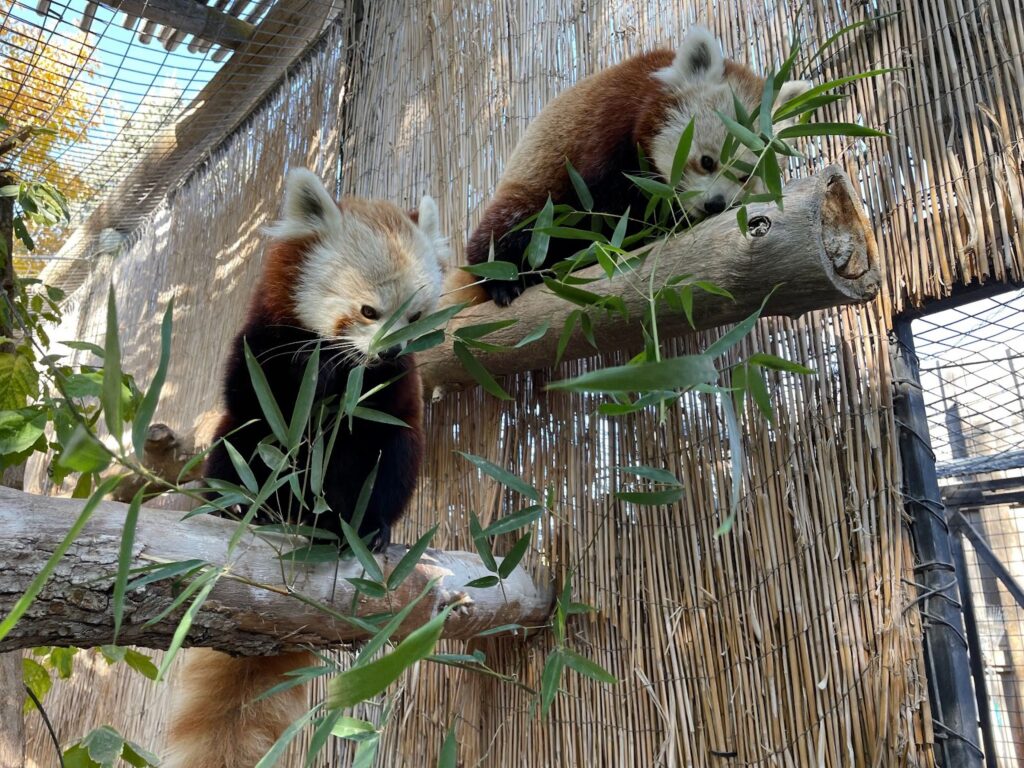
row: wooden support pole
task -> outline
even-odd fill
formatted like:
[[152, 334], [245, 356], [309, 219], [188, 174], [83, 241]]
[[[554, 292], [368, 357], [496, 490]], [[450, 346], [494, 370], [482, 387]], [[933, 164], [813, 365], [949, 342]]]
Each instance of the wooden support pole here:
[[[639, 349], [643, 342], [641, 326], [651, 272], [658, 287], [675, 275], [691, 275], [730, 291], [735, 301], [698, 290], [694, 292], [694, 320], [698, 330], [736, 322], [752, 314], [771, 292], [764, 314], [794, 316], [837, 305], [866, 302], [876, 296], [881, 285], [876, 242], [855, 190], [841, 167], [830, 166], [811, 177], [791, 181], [785, 188], [785, 210], [780, 210], [773, 204], [748, 205], [748, 232], [742, 232], [730, 212], [709, 219], [675, 237], [649, 246], [654, 250], [637, 272], [608, 279], [600, 266], [578, 272], [577, 276], [602, 278], [583, 287], [591, 293], [622, 296], [629, 311], [629, 320], [592, 312], [594, 334], [602, 351]], [[554, 296], [544, 285], [530, 288], [508, 308], [499, 308], [489, 302], [467, 309], [449, 325], [449, 330], [485, 322], [514, 319], [520, 322], [485, 337], [494, 344], [514, 344], [544, 321], [550, 324], [545, 337], [520, 349], [474, 353], [491, 373], [500, 375], [552, 366], [564, 321], [577, 306]], [[473, 378], [461, 367], [450, 342], [417, 355], [426, 390], [473, 384]], [[692, 331], [683, 313], [659, 312], [659, 332], [663, 338]], [[579, 331], [575, 332], [562, 359], [573, 359], [596, 353]]]
[[[359, 596], [346, 578], [365, 576], [355, 559], [307, 565], [282, 563], [276, 555], [302, 545], [306, 540], [273, 534], [259, 536], [248, 531], [232, 554], [226, 550], [237, 523], [205, 515], [182, 522], [178, 513], [143, 508], [138, 520], [132, 555], [133, 567], [194, 559], [229, 568], [229, 575], [221, 577], [195, 618], [186, 644], [209, 647], [242, 655], [269, 655], [302, 648], [323, 648], [366, 637], [365, 632], [299, 599], [295, 594], [345, 615], [369, 616], [394, 611], [412, 602], [434, 578], [438, 579], [395, 634], [397, 638], [420, 626], [446, 605], [456, 605], [446, 624], [443, 637], [467, 639], [486, 629], [513, 622], [528, 627], [545, 624], [553, 604], [553, 589], [547, 584], [537, 586], [520, 566], [497, 588], [466, 588], [466, 583], [490, 574], [475, 553], [429, 550], [389, 600]], [[27, 613], [0, 643], [0, 652], [42, 645], [93, 646], [113, 642], [112, 596], [126, 505], [102, 501]], [[84, 501], [37, 496], [0, 487], [0, 540], [7, 542], [0, 591], [0, 616], [7, 615], [71, 527], [84, 506]], [[181, 610], [149, 627], [144, 624], [167, 608], [175, 593], [170, 583], [156, 582], [127, 594], [119, 643], [164, 649], [170, 644]], [[386, 578], [407, 550], [394, 545], [376, 558]]]
[[254, 25], [216, 9], [191, 0], [101, 0], [101, 4], [124, 13], [171, 27], [180, 32], [192, 35], [235, 50], [251, 39], [255, 29]]

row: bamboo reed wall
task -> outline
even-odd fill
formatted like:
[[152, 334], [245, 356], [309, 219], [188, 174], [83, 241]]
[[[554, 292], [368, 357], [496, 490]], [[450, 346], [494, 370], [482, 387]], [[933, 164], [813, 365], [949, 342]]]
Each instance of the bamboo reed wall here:
[[[613, 420], [594, 415], [594, 399], [545, 393], [546, 380], [626, 358], [616, 352], [507, 381], [515, 400], [502, 404], [475, 390], [451, 396], [429, 408], [428, 459], [416, 506], [395, 539], [409, 541], [440, 519], [439, 547], [470, 548], [468, 511], [487, 521], [518, 508], [516, 499], [470, 471], [455, 449], [481, 454], [555, 494], [558, 514], [538, 525], [531, 559], [538, 575], [574, 573], [575, 598], [599, 609], [571, 622], [570, 645], [606, 666], [623, 682], [606, 688], [570, 676], [548, 720], [539, 720], [522, 689], [466, 672], [423, 664], [405, 677], [381, 747], [380, 765], [432, 765], [450, 723], [457, 723], [461, 765], [929, 766], [934, 764], [909, 540], [900, 499], [886, 332], [891, 314], [971, 281], [1022, 279], [1022, 20], [1012, 0], [973, 3], [943, 0], [915, 4], [866, 27], [801, 73], [815, 80], [878, 67], [900, 67], [890, 75], [856, 85], [831, 116], [889, 129], [891, 140], [822, 143], [809, 149], [810, 169], [838, 160], [861, 186], [882, 250], [888, 288], [874, 305], [762, 322], [740, 354], [763, 349], [813, 366], [817, 376], [771, 381], [778, 416], [773, 426], [749, 418], [744, 433], [743, 500], [736, 529], [716, 539], [732, 478], [722, 415], [706, 396], [690, 395], [661, 422], [654, 413]], [[258, 228], [275, 216], [285, 166], [305, 163], [329, 178], [340, 168], [341, 191], [413, 203], [426, 191], [438, 198], [458, 252], [525, 124], [553, 96], [584, 75], [649, 46], [675, 41], [695, 19], [720, 32], [727, 54], [761, 68], [784, 58], [794, 26], [814, 44], [867, 12], [860, 4], [747, 2], [385, 2], [338, 20], [327, 40], [224, 148], [159, 210], [125, 255], [101, 264], [75, 297], [63, 337], [99, 338], [106, 285], [111, 277], [120, 295], [126, 366], [146, 381], [155, 365], [158, 315], [171, 294], [178, 302], [172, 366], [159, 418], [182, 430], [198, 426], [197, 414], [217, 407], [219, 362], [240, 319], [262, 254]], [[104, 721], [156, 748], [166, 703], [164, 691], [117, 674], [82, 679], [52, 696], [51, 710], [70, 737]], [[612, 468], [637, 463], [668, 467], [687, 485], [685, 500], [669, 508], [634, 508], [612, 500], [620, 481]], [[551, 637], [543, 632], [527, 641], [480, 642], [492, 666], [536, 688]], [[678, 352], [699, 349], [716, 333], [670, 343]], [[32, 742], [40, 765], [48, 761], [40, 730]], [[346, 764], [347, 744], [323, 764]]]

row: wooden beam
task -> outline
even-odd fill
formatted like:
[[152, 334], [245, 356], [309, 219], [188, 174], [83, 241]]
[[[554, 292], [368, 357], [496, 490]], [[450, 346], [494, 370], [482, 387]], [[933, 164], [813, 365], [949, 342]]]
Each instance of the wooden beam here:
[[[580, 271], [576, 276], [600, 279], [584, 287], [593, 294], [622, 296], [629, 313], [629, 319], [592, 312], [594, 334], [601, 350], [639, 350], [643, 343], [641, 320], [647, 305], [647, 287], [654, 269], [657, 287], [673, 275], [692, 275], [730, 291], [735, 301], [696, 289], [693, 312], [698, 331], [739, 321], [754, 312], [771, 293], [764, 314], [793, 316], [838, 305], [867, 302], [876, 296], [881, 285], [876, 242], [856, 192], [842, 169], [831, 165], [813, 176], [790, 182], [785, 189], [785, 210], [770, 204], [748, 205], [749, 232], [741, 231], [731, 213], [710, 218], [679, 235], [651, 246], [652, 254], [635, 273], [607, 279], [601, 266]], [[485, 322], [515, 319], [516, 324], [486, 336], [486, 341], [511, 346], [543, 322], [550, 324], [545, 337], [520, 349], [474, 353], [491, 373], [498, 375], [549, 367], [555, 362], [557, 343], [567, 316], [578, 307], [555, 296], [543, 285], [530, 288], [508, 308], [499, 308], [489, 302], [469, 308], [452, 321], [448, 330]], [[472, 384], [474, 380], [458, 362], [450, 342], [416, 355], [426, 388], [443, 390]], [[659, 312], [659, 332], [662, 338], [693, 332], [683, 313]], [[597, 353], [577, 330], [570, 340], [563, 359], [569, 360]]]
[[[283, 564], [276, 555], [304, 544], [305, 539], [247, 532], [233, 553], [227, 551], [236, 522], [204, 515], [181, 522], [179, 513], [144, 508], [139, 516], [132, 554], [132, 567], [193, 559], [230, 568], [230, 575], [220, 578], [193, 622], [186, 644], [209, 647], [243, 655], [268, 655], [304, 648], [324, 648], [367, 636], [363, 631], [310, 605], [309, 600], [346, 615], [370, 616], [394, 611], [412, 602], [434, 579], [438, 579], [395, 634], [398, 638], [426, 622], [447, 604], [457, 606], [446, 622], [443, 637], [468, 639], [486, 629], [514, 622], [530, 628], [546, 623], [554, 598], [550, 584], [536, 585], [520, 566], [498, 588], [467, 588], [466, 583], [490, 574], [475, 553], [428, 550], [408, 577], [386, 600], [358, 596], [346, 578], [364, 576], [354, 559], [308, 565]], [[127, 505], [102, 501], [31, 607], [0, 644], [0, 652], [42, 645], [94, 646], [113, 642], [111, 599]], [[0, 581], [0, 616], [7, 615], [82, 511], [84, 501], [37, 496], [0, 487], [0, 540], [5, 541], [4, 576]], [[125, 599], [124, 620], [118, 643], [165, 649], [171, 641], [181, 611], [149, 627], [145, 624], [169, 606], [176, 592], [172, 584], [158, 582], [130, 592]], [[386, 578], [407, 550], [394, 545], [376, 557]]]
[[237, 49], [252, 39], [256, 26], [195, 0], [99, 0], [101, 4], [114, 10], [145, 19], [232, 49]]

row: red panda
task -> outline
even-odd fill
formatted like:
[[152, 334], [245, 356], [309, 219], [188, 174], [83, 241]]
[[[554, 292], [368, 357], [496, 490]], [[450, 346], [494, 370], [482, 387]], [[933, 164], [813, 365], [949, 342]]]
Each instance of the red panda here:
[[[309, 356], [317, 344], [321, 347], [316, 396], [340, 403], [351, 369], [364, 365], [363, 392], [390, 381], [363, 404], [401, 419], [407, 427], [356, 419], [340, 427], [331, 452], [326, 456], [322, 494], [330, 508], [313, 515], [313, 498], [294, 499], [288, 483], [267, 503], [275, 514], [257, 513], [255, 522], [287, 522], [314, 526], [341, 536], [340, 520], [350, 520], [361, 488], [375, 465], [378, 474], [358, 533], [372, 536], [376, 550], [388, 546], [392, 524], [403, 514], [413, 492], [423, 451], [421, 382], [410, 357], [398, 346], [378, 352], [371, 343], [382, 324], [402, 308], [390, 330], [399, 330], [436, 307], [448, 252], [433, 199], [424, 196], [417, 214], [409, 215], [390, 203], [350, 198], [336, 204], [315, 174], [301, 168], [288, 175], [282, 220], [269, 230], [273, 239], [243, 327], [234, 341], [227, 363], [224, 384], [224, 413], [215, 438], [228, 437], [262, 485], [272, 471], [257, 457], [257, 445], [273, 433], [264, 418], [244, 357], [244, 342], [258, 361], [287, 424], [290, 420]], [[285, 679], [286, 672], [314, 663], [311, 653], [293, 653], [271, 657], [235, 658], [203, 648], [189, 653], [182, 670], [168, 734], [169, 753], [164, 768], [252, 768], [289, 724], [305, 713], [306, 693], [302, 686], [254, 702], [254, 698]], [[204, 476], [237, 483], [241, 482], [222, 441], [208, 455]]]
[[[703, 27], [691, 29], [676, 52], [666, 49], [641, 54], [584, 79], [549, 103], [529, 126], [509, 160], [493, 196], [466, 245], [469, 265], [488, 261], [493, 241], [494, 258], [522, 266], [522, 257], [531, 235], [528, 228], [513, 229], [544, 206], [549, 195], [554, 202], [581, 206], [565, 166], [567, 159], [581, 175], [593, 198], [595, 211], [621, 215], [628, 207], [634, 212], [642, 211], [646, 200], [624, 174], [641, 175], [638, 148], [656, 173], [668, 181], [680, 136], [692, 118], [695, 126], [690, 158], [679, 185], [680, 192], [697, 191], [684, 205], [691, 222], [723, 211], [733, 203], [742, 186], [721, 172], [720, 155], [727, 132], [716, 110], [735, 117], [733, 94], [750, 110], [760, 104], [765, 80], [741, 64], [724, 58], [718, 40]], [[475, 279], [460, 270], [453, 273], [448, 289], [455, 294], [450, 302], [491, 300], [506, 307], [530, 284], [540, 281], [537, 275], [525, 275], [514, 281], [486, 281], [478, 286], [468, 286]], [[551, 239], [545, 265], [566, 258], [580, 248], [579, 241]], [[784, 83], [776, 102], [783, 103], [810, 88], [803, 80]]]

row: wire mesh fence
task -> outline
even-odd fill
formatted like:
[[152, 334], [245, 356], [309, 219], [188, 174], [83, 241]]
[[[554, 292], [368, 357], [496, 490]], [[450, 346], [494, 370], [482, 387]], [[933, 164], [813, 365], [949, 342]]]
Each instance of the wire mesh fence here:
[[1024, 289], [941, 311], [913, 323], [931, 439], [944, 506], [958, 556], [957, 569], [986, 763], [991, 768], [1020, 765], [1024, 757], [1024, 601], [1019, 585], [1024, 581], [1024, 340]]

